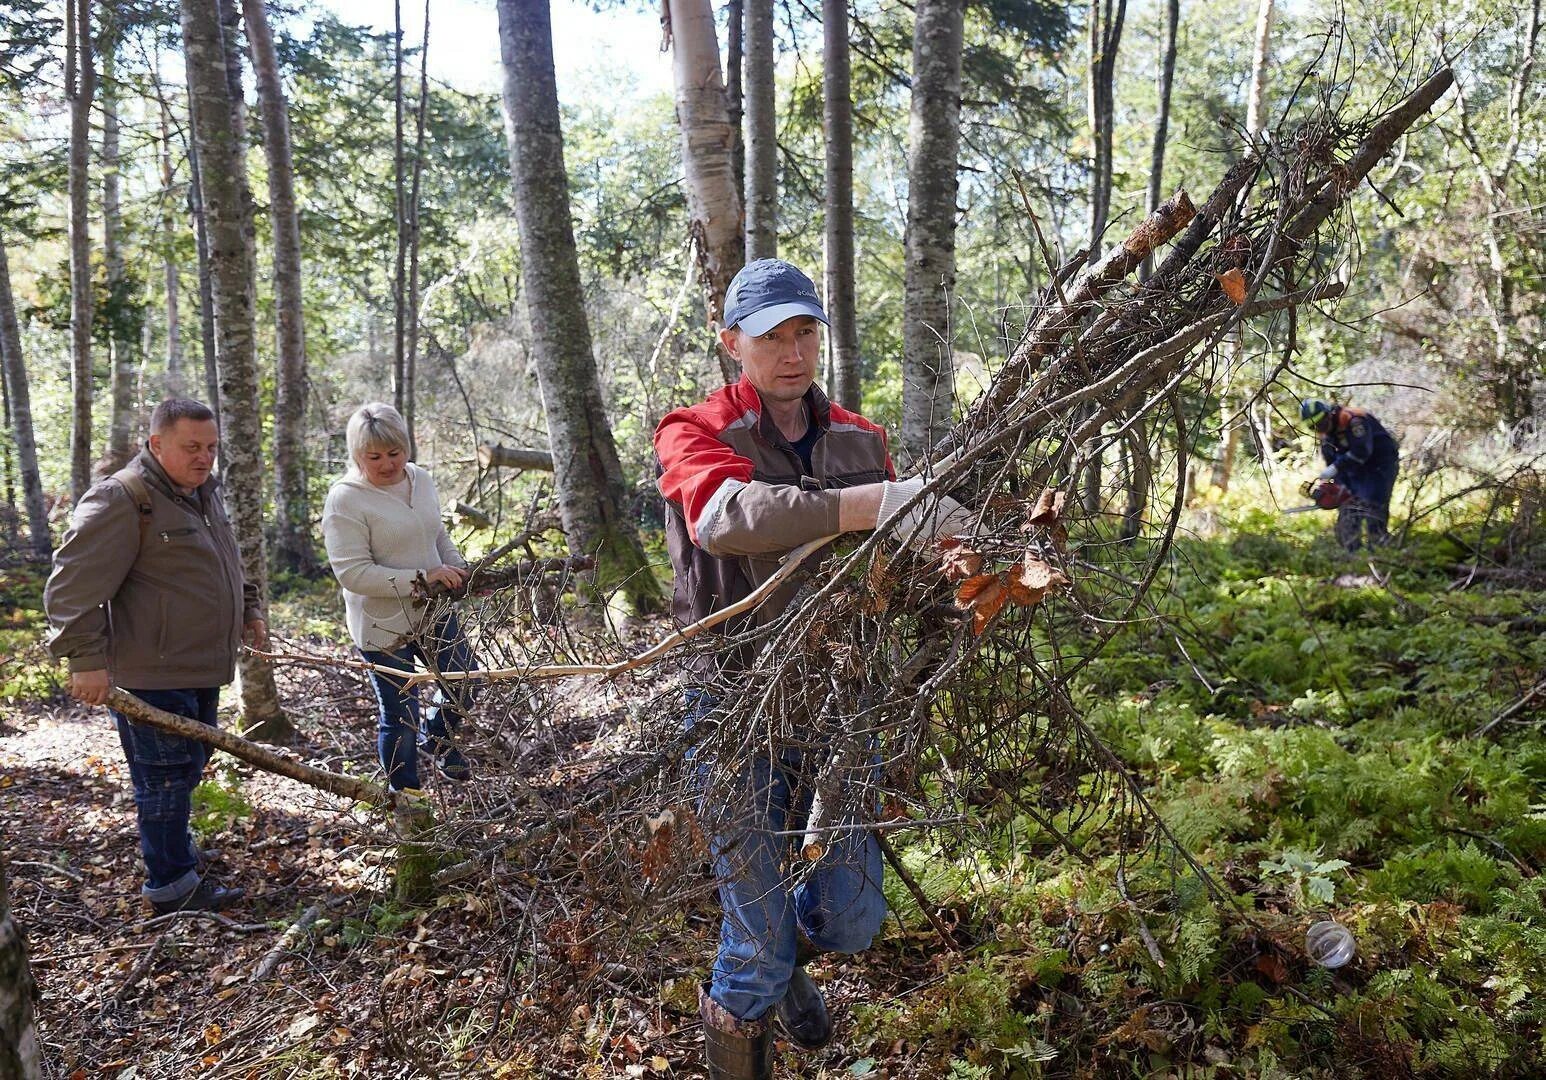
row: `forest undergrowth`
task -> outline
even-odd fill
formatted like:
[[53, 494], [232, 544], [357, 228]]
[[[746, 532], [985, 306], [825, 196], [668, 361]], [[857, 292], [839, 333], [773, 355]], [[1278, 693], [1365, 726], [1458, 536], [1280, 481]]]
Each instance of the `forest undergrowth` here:
[[[783, 1048], [792, 1075], [933, 1078], [1534, 1076], [1546, 1068], [1546, 888], [1538, 874], [1546, 855], [1546, 710], [1530, 693], [1546, 666], [1541, 593], [1457, 573], [1483, 510], [1458, 501], [1373, 557], [1349, 557], [1332, 544], [1327, 515], [1276, 516], [1250, 506], [1258, 491], [1190, 511], [1169, 575], [1153, 590], [1154, 613], [1124, 629], [1081, 677], [1077, 705], [1142, 782], [1155, 807], [1227, 897], [1212, 900], [1193, 870], [1131, 863], [1122, 896], [1112, 838], [1092, 826], [1060, 841], [1024, 811], [1007, 781], [983, 788], [970, 832], [916, 835], [897, 844], [932, 911], [888, 874], [893, 917], [868, 954], [815, 965], [841, 1020], [838, 1043], [815, 1056]], [[523, 973], [486, 963], [512, 922], [499, 897], [453, 888], [419, 909], [391, 898], [389, 832], [343, 804], [242, 766], [220, 766], [200, 790], [195, 827], [220, 852], [224, 879], [249, 887], [249, 907], [233, 920], [150, 925], [137, 899], [132, 809], [109, 725], [65, 703], [38, 650], [40, 573], [8, 569], [0, 628], [0, 785], [14, 901], [41, 981], [40, 1022], [59, 1076], [450, 1076], [700, 1076], [694, 987], [708, 967], [717, 915], [711, 898], [642, 927], [628, 946], [583, 950], [585, 912], [527, 932], [562, 949], [594, 990], [559, 1009], [523, 996]], [[288, 670], [281, 685], [307, 736], [302, 757], [340, 770], [369, 771], [374, 727], [367, 688], [353, 673]], [[296, 591], [274, 611], [281, 634], [344, 655], [330, 588]], [[627, 707], [622, 697], [560, 697], [552, 731], [580, 751]], [[1332, 971], [1307, 956], [1307, 927], [1334, 918], [1356, 937], [1353, 961]], [[285, 930], [310, 903], [320, 916], [288, 942], [278, 979], [252, 979]], [[1524, 704], [1483, 737], [1472, 733], [1524, 697]]]

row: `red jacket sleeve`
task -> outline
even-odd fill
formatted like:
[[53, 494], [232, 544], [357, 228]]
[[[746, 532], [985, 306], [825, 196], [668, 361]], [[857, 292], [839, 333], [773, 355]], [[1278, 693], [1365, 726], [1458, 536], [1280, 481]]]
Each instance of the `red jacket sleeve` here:
[[689, 409], [678, 409], [667, 415], [657, 428], [654, 440], [656, 454], [662, 469], [658, 484], [662, 495], [680, 508], [686, 521], [690, 536], [695, 544], [699, 543], [697, 524], [710, 499], [727, 480], [750, 483], [755, 465], [715, 437]]

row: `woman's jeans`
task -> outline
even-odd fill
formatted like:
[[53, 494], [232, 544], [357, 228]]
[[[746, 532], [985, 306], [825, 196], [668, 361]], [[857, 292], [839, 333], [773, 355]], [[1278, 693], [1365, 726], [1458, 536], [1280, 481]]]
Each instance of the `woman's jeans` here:
[[[391, 789], [420, 788], [417, 751], [421, 733], [420, 710], [417, 689], [405, 690], [405, 678], [372, 671], [369, 677], [378, 702], [378, 754]], [[476, 660], [454, 614], [443, 620], [420, 644], [414, 641], [394, 650], [361, 650], [362, 657], [370, 663], [411, 671], [417, 659], [428, 669], [440, 672], [463, 672], [475, 669]], [[462, 720], [475, 692], [471, 679], [436, 686], [431, 707], [424, 713], [422, 725], [423, 742], [437, 755], [444, 752], [449, 732]]]
[[[791, 884], [792, 836], [778, 834], [799, 829], [809, 814], [812, 794], [798, 750], [786, 749], [773, 758], [765, 750], [737, 764], [736, 775], [707, 777], [701, 765], [696, 779], [705, 785], [699, 814], [706, 829], [723, 912], [719, 947], [709, 986], [709, 996], [740, 1020], [757, 1020], [783, 999], [796, 964], [799, 931], [819, 950], [854, 954], [868, 947], [885, 918], [882, 853], [874, 834], [861, 825], [832, 834], [824, 856], [807, 870], [799, 884]], [[685, 721], [689, 728], [712, 709], [713, 699], [699, 691], [689, 691]]]
[[[191, 794], [202, 778], [203, 771], [212, 751], [210, 745], [143, 724], [134, 723], [121, 713], [113, 711], [133, 786], [141, 851], [148, 875], [142, 894], [154, 902], [178, 901], [196, 889], [201, 879], [196, 869], [197, 856], [190, 837]], [[126, 689], [129, 693], [157, 709], [216, 726], [219, 687], [187, 689]]]

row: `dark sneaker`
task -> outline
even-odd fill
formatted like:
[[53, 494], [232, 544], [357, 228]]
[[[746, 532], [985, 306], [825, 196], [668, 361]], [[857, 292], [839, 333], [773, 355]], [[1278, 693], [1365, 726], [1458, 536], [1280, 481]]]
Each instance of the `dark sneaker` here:
[[233, 905], [244, 897], [245, 889], [238, 887], [225, 888], [206, 877], [200, 881], [195, 890], [176, 900], [164, 901], [152, 901], [152, 906], [159, 916], [181, 911], [218, 911]]
[[804, 1049], [813, 1050], [827, 1045], [832, 1035], [831, 1020], [823, 997], [818, 987], [802, 967], [795, 967], [785, 996], [775, 1009], [781, 1025], [792, 1040]]
[[448, 741], [443, 741], [438, 746], [435, 761], [439, 773], [446, 779], [457, 782], [466, 782], [472, 778], [472, 771], [469, 761], [459, 748]]

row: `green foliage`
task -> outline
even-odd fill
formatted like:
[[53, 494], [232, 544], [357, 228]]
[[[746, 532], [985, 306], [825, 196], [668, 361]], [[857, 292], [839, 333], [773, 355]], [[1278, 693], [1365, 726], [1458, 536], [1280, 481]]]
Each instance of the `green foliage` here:
[[253, 815], [253, 808], [242, 793], [239, 779], [233, 773], [226, 771], [211, 779], [203, 781], [192, 792], [192, 812], [190, 824], [196, 835], [205, 841], [238, 821]]
[[[970, 858], [923, 846], [902, 855], [931, 892], [980, 918], [991, 945], [943, 965], [938, 986], [866, 1016], [875, 1036], [952, 1050], [956, 1076], [1041, 1075], [1016, 1054], [1041, 1039], [1102, 1075], [1123, 1075], [1148, 1053], [1184, 1075], [1208, 1075], [1217, 1059], [1175, 1039], [1172, 1006], [1231, 1059], [1230, 1076], [1535, 1075], [1546, 1066], [1546, 879], [1534, 876], [1546, 860], [1546, 750], [1535, 731], [1476, 740], [1468, 732], [1524, 692], [1546, 665], [1546, 646], [1535, 632], [1511, 633], [1508, 621], [1540, 608], [1539, 594], [1450, 590], [1422, 553], [1453, 562], [1441, 540], [1419, 527], [1399, 560], [1380, 565], [1390, 588], [1344, 580], [1317, 522], [1277, 520], [1225, 502], [1225, 527], [1213, 539], [1181, 541], [1177, 573], [1159, 604], [1185, 636], [1156, 633], [1150, 623], [1129, 627], [1083, 672], [1077, 696], [1090, 723], [1139, 776], [1165, 822], [1234, 897], [1212, 902], [1189, 875], [1128, 866], [1131, 909], [1113, 892], [1114, 859], [1100, 854], [1093, 872], [1051, 844], [1025, 855], [1038, 830], [1021, 819], [989, 819], [986, 840]], [[1313, 964], [1304, 945], [1309, 922], [1329, 915], [1355, 934], [1356, 958], [1334, 974]], [[905, 927], [922, 925], [910, 898], [887, 888]], [[1436, 530], [1466, 529], [1469, 509], [1460, 505]], [[1087, 852], [1107, 852], [1097, 831], [1078, 837]], [[1165, 960], [1162, 969], [1149, 956], [1145, 929]]]

